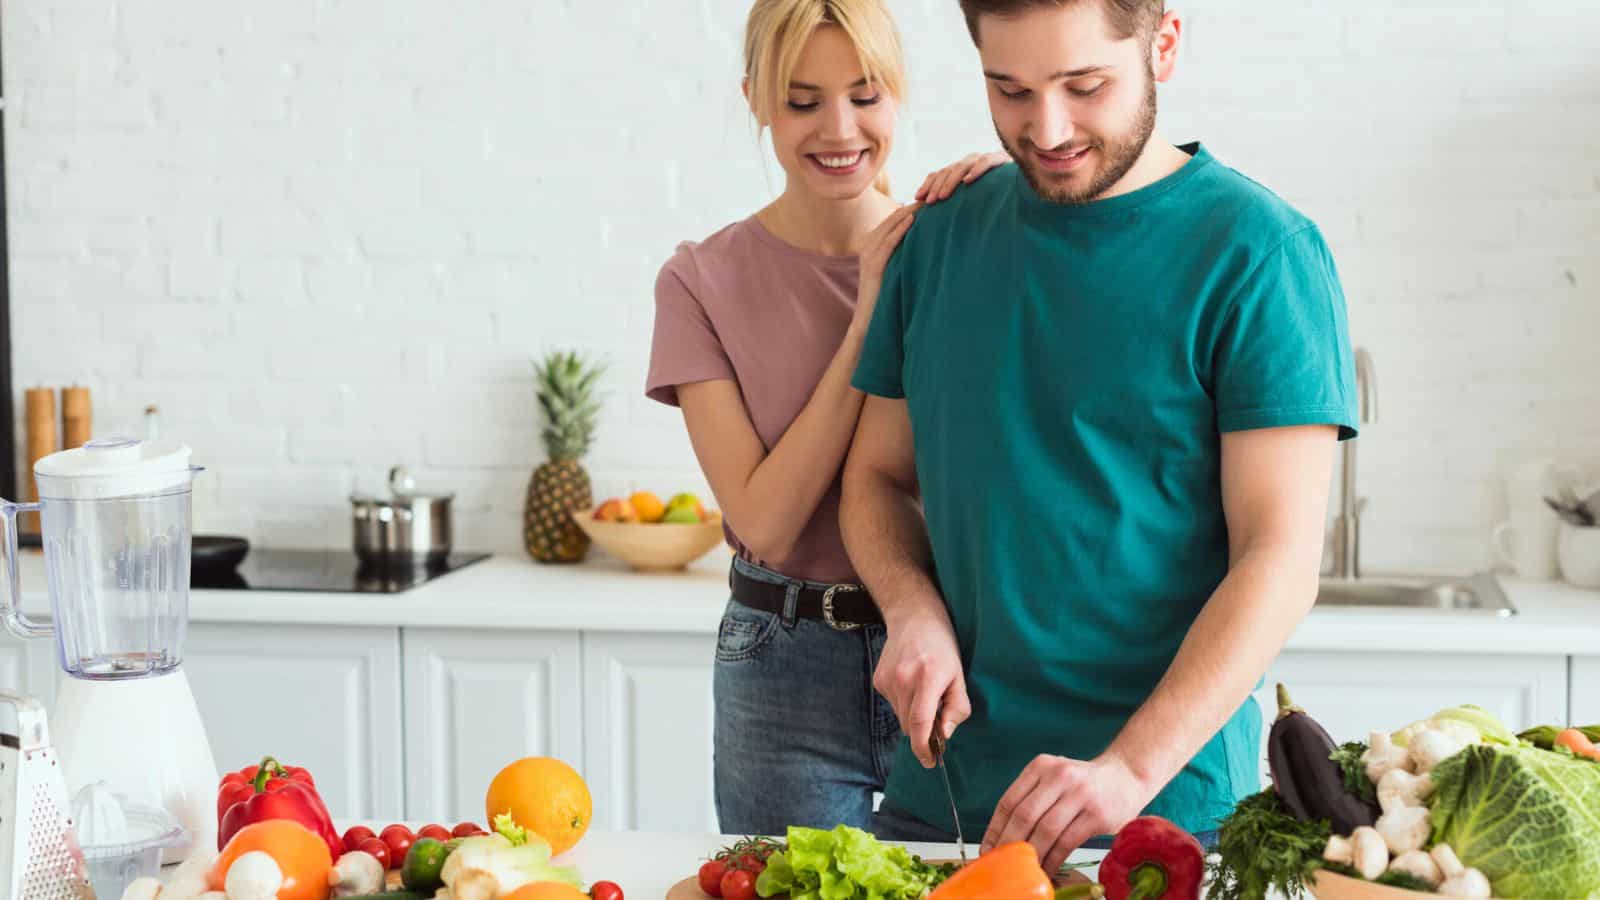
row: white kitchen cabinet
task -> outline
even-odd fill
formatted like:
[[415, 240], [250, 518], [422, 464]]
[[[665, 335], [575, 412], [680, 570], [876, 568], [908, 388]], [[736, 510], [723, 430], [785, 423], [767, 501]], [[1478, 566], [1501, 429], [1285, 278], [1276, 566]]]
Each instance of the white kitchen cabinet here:
[[[1536, 724], [1564, 722], [1567, 715], [1568, 674], [1566, 657], [1553, 655], [1468, 654], [1289, 651], [1274, 662], [1257, 697], [1263, 716], [1263, 761], [1266, 734], [1276, 713], [1276, 683], [1284, 683], [1294, 702], [1325, 727], [1336, 742], [1366, 740], [1372, 730], [1393, 730], [1446, 708], [1469, 702], [1483, 707], [1516, 732]], [[1600, 664], [1597, 660], [1596, 683], [1600, 685]], [[1261, 777], [1267, 776], [1264, 762]]]
[[56, 658], [55, 637], [24, 640], [6, 633], [0, 635], [0, 689], [24, 694], [32, 697], [44, 705], [47, 711], [52, 708], [56, 692], [56, 679], [63, 676]]
[[1563, 724], [1578, 726], [1600, 724], [1600, 656], [1579, 656], [1571, 658], [1570, 716]]
[[485, 824], [484, 792], [495, 774], [510, 761], [527, 756], [553, 756], [583, 770], [581, 641], [577, 632], [458, 629], [406, 629], [403, 636], [406, 731], [406, 818], [449, 825], [466, 820]]
[[286, 763], [308, 767], [315, 777], [319, 791], [335, 818], [399, 820], [403, 812], [403, 775], [400, 640], [398, 628], [191, 623], [185, 650], [185, 665], [220, 774], [271, 755]]
[[716, 636], [709, 634], [586, 633], [583, 637], [585, 710], [585, 773], [595, 800], [595, 828], [611, 830], [718, 832], [712, 792], [712, 672]]

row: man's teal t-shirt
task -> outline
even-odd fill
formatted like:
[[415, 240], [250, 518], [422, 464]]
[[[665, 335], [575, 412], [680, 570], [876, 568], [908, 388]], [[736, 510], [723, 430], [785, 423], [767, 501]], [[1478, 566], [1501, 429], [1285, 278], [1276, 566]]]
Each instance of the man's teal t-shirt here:
[[[1344, 439], [1355, 435], [1353, 368], [1343, 297], [1332, 258], [1316, 226], [1276, 196], [1192, 144], [1190, 160], [1177, 172], [1135, 192], [1083, 205], [1057, 205], [1039, 198], [1013, 164], [922, 210], [890, 264], [853, 384], [867, 393], [906, 400], [913, 429], [916, 467], [937, 576], [958, 637], [973, 711], [945, 755], [966, 835], [982, 834], [999, 799], [1029, 761], [1042, 752], [1089, 760], [1104, 750], [1165, 674], [1189, 628], [1228, 570], [1228, 548], [1220, 479], [1221, 432], [1307, 424], [1337, 424]], [[1213, 829], [1239, 799], [1259, 790], [1260, 712], [1249, 699], [1147, 809], [1195, 832]], [[950, 813], [938, 772], [923, 769], [902, 741], [886, 790], [886, 801], [934, 825], [947, 824]]]

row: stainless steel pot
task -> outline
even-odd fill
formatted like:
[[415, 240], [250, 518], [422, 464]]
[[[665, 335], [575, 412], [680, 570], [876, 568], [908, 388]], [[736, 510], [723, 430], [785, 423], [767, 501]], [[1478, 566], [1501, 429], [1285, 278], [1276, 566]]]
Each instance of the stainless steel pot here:
[[452, 546], [451, 505], [453, 494], [418, 493], [410, 476], [403, 467], [395, 466], [389, 473], [390, 498], [358, 494], [351, 496], [354, 552], [364, 565], [376, 567], [425, 565], [441, 563], [449, 554]]

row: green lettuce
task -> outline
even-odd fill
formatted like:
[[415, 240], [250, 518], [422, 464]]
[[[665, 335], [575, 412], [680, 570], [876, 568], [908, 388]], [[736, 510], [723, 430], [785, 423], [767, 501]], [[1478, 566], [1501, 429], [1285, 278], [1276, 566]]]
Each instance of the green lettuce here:
[[757, 892], [764, 898], [787, 892], [793, 900], [914, 900], [920, 898], [945, 877], [941, 869], [923, 863], [900, 846], [880, 844], [871, 834], [842, 824], [830, 831], [792, 826], [787, 830], [787, 850], [772, 855], [757, 881]]
[[1490, 879], [1496, 897], [1552, 897], [1581, 898], [1600, 894], [1600, 765], [1524, 745], [1511, 746], [1473, 745], [1437, 765], [1432, 774], [1437, 788], [1430, 803], [1434, 843], [1448, 843], [1465, 865], [1479, 869]]

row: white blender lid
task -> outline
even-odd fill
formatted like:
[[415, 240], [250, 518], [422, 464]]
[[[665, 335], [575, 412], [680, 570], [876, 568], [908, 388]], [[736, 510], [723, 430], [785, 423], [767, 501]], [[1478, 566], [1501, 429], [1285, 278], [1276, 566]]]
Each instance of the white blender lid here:
[[48, 455], [37, 461], [33, 467], [41, 498], [64, 499], [95, 499], [160, 493], [189, 487], [192, 479], [191, 449], [180, 444], [148, 443], [134, 439], [110, 438], [93, 440], [81, 447]]

